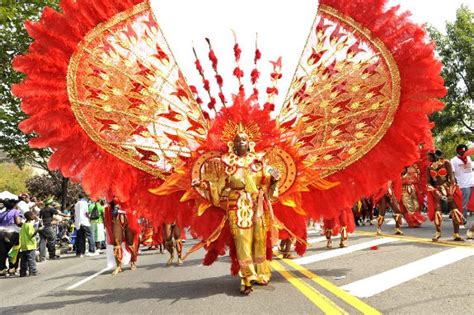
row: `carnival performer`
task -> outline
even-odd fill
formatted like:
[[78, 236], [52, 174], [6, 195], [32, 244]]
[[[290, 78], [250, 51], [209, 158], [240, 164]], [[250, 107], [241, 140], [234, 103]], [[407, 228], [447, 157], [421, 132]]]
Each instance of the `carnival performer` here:
[[192, 183], [205, 191], [207, 196], [211, 201], [213, 205], [224, 209], [227, 213], [229, 225], [235, 244], [237, 258], [240, 266], [241, 288], [241, 293], [247, 295], [251, 292], [253, 283], [264, 285], [269, 283], [271, 276], [269, 263], [266, 257], [267, 243], [267, 233], [272, 223], [273, 215], [270, 211], [270, 201], [278, 198], [277, 184], [279, 179], [278, 171], [265, 164], [262, 153], [254, 151], [255, 145], [255, 139], [251, 139], [243, 127], [239, 124], [232, 142], [228, 142], [229, 153], [210, 161], [205, 167], [204, 173], [208, 176], [208, 181], [196, 182]]
[[420, 176], [419, 170], [417, 169], [416, 165], [411, 165], [413, 166], [406, 167], [402, 173], [402, 190], [400, 206], [402, 212], [405, 219], [407, 223], [410, 228], [419, 227], [426, 219], [421, 213], [420, 209], [420, 205], [423, 201], [416, 187], [417, 183], [419, 182]]
[[[220, 62], [212, 46], [213, 38], [201, 38], [209, 61], [199, 59], [203, 46], [191, 48], [197, 39], [187, 41], [189, 52], [187, 67], [181, 69], [173, 53], [178, 47], [166, 39], [173, 35], [184, 41], [193, 31], [177, 36], [172, 27], [163, 27], [165, 18], [159, 21], [148, 0], [61, 0], [61, 13], [48, 8], [38, 23], [27, 22], [27, 29], [34, 39], [26, 55], [15, 58], [14, 69], [25, 74], [25, 81], [13, 87], [13, 93], [22, 100], [27, 119], [19, 125], [23, 132], [34, 135], [29, 144], [38, 147], [50, 147], [53, 153], [48, 163], [49, 167], [82, 184], [90, 198], [120, 199], [120, 207], [113, 207], [116, 266], [115, 273], [121, 271], [120, 242], [124, 239], [134, 247], [130, 208], [157, 224], [177, 222], [180, 227], [188, 227], [200, 240], [188, 253], [203, 247], [206, 251], [203, 265], [210, 265], [223, 255], [230, 254], [232, 276], [240, 273], [242, 294], [249, 295], [254, 283], [267, 284], [271, 277], [268, 265], [278, 230], [285, 230], [295, 242], [295, 252], [302, 256], [307, 248], [307, 218], [337, 218], [341, 210], [352, 207], [357, 199], [374, 191], [389, 180], [397, 177], [402, 168], [415, 162], [414, 151], [419, 143], [431, 142], [429, 115], [444, 106], [439, 100], [446, 92], [440, 73], [441, 67], [423, 30], [394, 9], [385, 8], [379, 0], [321, 0], [310, 20], [302, 51], [295, 51], [294, 69], [286, 70], [287, 58], [276, 53], [293, 50], [282, 37], [291, 32], [257, 34], [260, 41], [277, 43], [264, 52], [254, 36], [241, 46], [235, 33], [231, 63]], [[279, 6], [271, 5], [262, 14], [269, 18]], [[194, 16], [202, 19], [201, 13], [211, 10], [197, 6]], [[245, 59], [242, 47], [252, 47]], [[199, 82], [191, 82], [192, 74], [198, 74]], [[229, 25], [220, 25], [218, 29], [236, 29]], [[227, 63], [230, 71], [220, 72]]]
[[123, 250], [122, 243], [125, 243], [125, 249], [131, 254], [130, 265], [130, 270], [136, 270], [136, 264], [138, 252], [138, 237], [139, 231], [137, 219], [133, 214], [126, 211], [122, 208], [117, 198], [113, 199], [105, 213], [106, 217], [107, 240], [109, 244], [113, 244], [113, 253], [116, 265], [112, 275], [116, 275], [123, 271]]
[[429, 195], [428, 198], [428, 216], [435, 226], [435, 236], [431, 239], [435, 242], [439, 240], [441, 236], [442, 215], [444, 207], [447, 208], [451, 215], [453, 227], [453, 240], [456, 241], [464, 241], [463, 240], [459, 233], [460, 225], [463, 225], [463, 216], [459, 209], [462, 203], [461, 198], [460, 191], [455, 181], [454, 176], [450, 162], [442, 157], [442, 153], [439, 149], [434, 152], [429, 152], [428, 157], [431, 162], [427, 170], [427, 183]]
[[400, 228], [402, 223], [402, 214], [400, 210], [400, 206], [396, 195], [398, 195], [394, 189], [399, 185], [393, 183], [393, 181], [389, 181], [379, 192], [374, 199], [376, 202], [379, 213], [377, 220], [377, 235], [382, 235], [382, 227], [385, 220], [385, 215], [388, 208], [392, 210], [395, 223], [395, 235], [404, 235]]
[[176, 249], [177, 256], [177, 260], [176, 265], [183, 265], [182, 255], [183, 245], [181, 238], [181, 230], [179, 226], [175, 223], [171, 224], [163, 224], [163, 230], [166, 250], [169, 252], [170, 256], [169, 260], [167, 261], [167, 265], [171, 265], [173, 262], [175, 257], [174, 254], [174, 250]]
[[323, 220], [324, 232], [327, 241], [326, 248], [331, 249], [332, 247], [332, 237], [340, 234], [340, 238], [339, 247], [343, 248], [347, 246], [348, 236], [349, 233], [353, 233], [355, 229], [355, 223], [352, 208], [348, 208], [341, 210], [339, 216], [335, 218]]

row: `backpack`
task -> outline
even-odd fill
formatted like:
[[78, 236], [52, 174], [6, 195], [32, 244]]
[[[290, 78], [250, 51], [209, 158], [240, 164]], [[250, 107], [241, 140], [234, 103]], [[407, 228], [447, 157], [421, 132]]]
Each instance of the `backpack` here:
[[90, 219], [92, 220], [96, 220], [100, 218], [100, 215], [99, 210], [96, 203], [95, 203], [91, 211], [90, 215]]

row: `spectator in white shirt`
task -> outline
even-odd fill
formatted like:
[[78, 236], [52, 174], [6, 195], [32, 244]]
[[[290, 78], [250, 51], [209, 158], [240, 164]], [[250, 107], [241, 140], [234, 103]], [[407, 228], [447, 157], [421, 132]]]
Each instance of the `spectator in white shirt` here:
[[468, 213], [467, 209], [467, 205], [470, 199], [472, 190], [474, 186], [474, 175], [472, 162], [471, 157], [464, 155], [468, 148], [465, 144], [459, 144], [456, 149], [457, 156], [451, 159], [451, 163], [457, 183], [460, 188], [462, 195], [462, 200], [463, 214], [466, 219]]
[[91, 224], [88, 215], [88, 204], [83, 195], [80, 195], [80, 200], [76, 202], [75, 207], [75, 227], [77, 231], [76, 242], [76, 256], [83, 257], [85, 253], [86, 245], [86, 237], [89, 244], [89, 251], [88, 256], [92, 256], [97, 255], [95, 247], [95, 242], [92, 235], [91, 230]]
[[19, 201], [16, 205], [16, 207], [21, 213], [23, 215], [28, 211], [30, 211], [29, 202], [30, 202], [28, 194], [24, 193], [23, 193], [18, 196]]

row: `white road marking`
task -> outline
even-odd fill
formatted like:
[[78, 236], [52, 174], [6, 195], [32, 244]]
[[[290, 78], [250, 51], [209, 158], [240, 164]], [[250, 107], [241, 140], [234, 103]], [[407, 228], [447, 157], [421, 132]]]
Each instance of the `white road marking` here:
[[466, 248], [453, 248], [436, 254], [408, 264], [392, 269], [370, 277], [340, 287], [352, 295], [362, 298], [367, 298], [403, 283], [423, 275], [437, 269], [474, 255], [474, 250]]
[[399, 241], [399, 239], [393, 238], [381, 238], [370, 241], [353, 245], [351, 245], [348, 247], [330, 250], [317, 254], [296, 259], [292, 260], [296, 263], [300, 265], [304, 265], [324, 260], [329, 259], [354, 252], [372, 247], [373, 246]]
[[[319, 237], [306, 240], [309, 244], [313, 244], [321, 242], [326, 241], [326, 237], [324, 236]], [[340, 237], [340, 235], [336, 235], [338, 236], [334, 236], [332, 237], [333, 241], [335, 239], [339, 239]]]
[[72, 290], [91, 280], [96, 277], [105, 272], [113, 268], [110, 267], [107, 267], [103, 269], [88, 277], [69, 287], [65, 290]]

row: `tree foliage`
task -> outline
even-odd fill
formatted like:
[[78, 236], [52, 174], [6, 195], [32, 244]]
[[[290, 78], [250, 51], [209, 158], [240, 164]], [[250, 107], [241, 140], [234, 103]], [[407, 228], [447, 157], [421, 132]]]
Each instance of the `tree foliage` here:
[[31, 40], [26, 31], [24, 25], [24, 20], [37, 20], [40, 16], [43, 9], [46, 5], [58, 8], [59, 0], [39, 0], [37, 1], [3, 1], [0, 10], [0, 63], [2, 66], [0, 68], [0, 126], [2, 126], [0, 134], [0, 148], [7, 153], [8, 157], [16, 163], [21, 166], [27, 163], [47, 169], [47, 160], [50, 154], [50, 150], [46, 149], [31, 149], [28, 145], [28, 141], [31, 136], [24, 135], [18, 128], [18, 123], [27, 118], [20, 108], [20, 100], [14, 97], [11, 93], [11, 85], [18, 83], [24, 78], [22, 74], [14, 71], [11, 64], [14, 56], [25, 53], [31, 42]]
[[[45, 6], [49, 6], [59, 10], [59, 0], [13, 1], [3, 1], [0, 10], [0, 63], [3, 67], [0, 67], [0, 149], [4, 151], [13, 162], [20, 166], [31, 165], [42, 168], [49, 173], [43, 177], [44, 182], [53, 181], [55, 187], [61, 187], [62, 194], [59, 198], [64, 208], [68, 198], [68, 189], [74, 186], [59, 173], [50, 171], [47, 166], [48, 159], [51, 154], [51, 149], [33, 149], [29, 147], [28, 140], [35, 135], [25, 135], [18, 128], [18, 124], [27, 117], [20, 109], [20, 100], [14, 97], [11, 92], [11, 86], [23, 80], [25, 76], [14, 71], [11, 64], [16, 55], [24, 54], [32, 42], [24, 26], [26, 20], [38, 21]], [[53, 195], [60, 196], [53, 192]]]
[[62, 208], [64, 209], [70, 206], [76, 202], [80, 194], [83, 194], [83, 191], [80, 185], [69, 181], [66, 182], [67, 188], [67, 192], [66, 198], [62, 200], [64, 186], [62, 184], [62, 178], [63, 178], [59, 172], [52, 172], [52, 175], [48, 174], [39, 175], [29, 178], [26, 182], [26, 186], [31, 195], [35, 196], [41, 200], [44, 200], [50, 197], [53, 197], [57, 200], [63, 201]]
[[462, 6], [457, 10], [456, 21], [452, 23], [446, 23], [446, 35], [433, 28], [429, 28], [430, 35], [437, 45], [436, 51], [442, 59], [444, 67], [442, 73], [448, 91], [446, 96], [443, 100], [447, 106], [443, 111], [433, 114], [432, 119], [436, 125], [433, 131], [438, 147], [442, 148], [448, 155], [454, 153], [454, 147], [460, 143], [466, 143], [474, 140], [474, 63], [473, 59], [474, 37], [474, 12], [470, 11], [468, 7]]
[[26, 180], [32, 177], [33, 175], [32, 169], [28, 167], [21, 169], [13, 163], [0, 163], [0, 192], [7, 191], [17, 195], [22, 193], [27, 192]]

